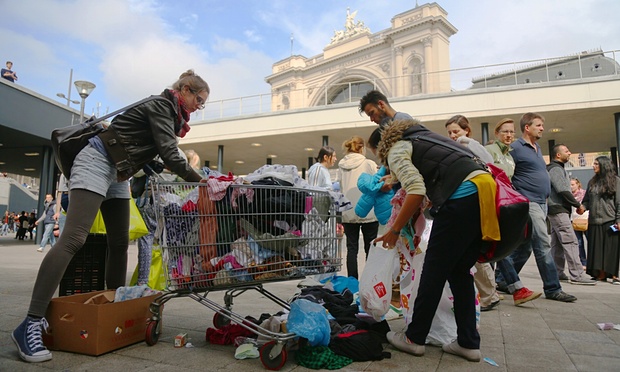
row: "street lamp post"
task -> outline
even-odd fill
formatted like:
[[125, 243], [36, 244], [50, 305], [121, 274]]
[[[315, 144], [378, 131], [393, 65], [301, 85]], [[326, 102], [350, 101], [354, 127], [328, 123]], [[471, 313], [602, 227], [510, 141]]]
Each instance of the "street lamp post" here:
[[80, 104], [80, 101], [75, 100], [71, 100], [70, 98], [66, 96], [62, 93], [57, 93], [56, 95], [61, 98], [67, 100], [67, 106], [70, 106], [70, 103], [76, 104]]
[[68, 91], [68, 92], [66, 97], [63, 93], [57, 93], [56, 95], [61, 98], [66, 100], [67, 102], [67, 106], [70, 106], [70, 103], [76, 104], [80, 104], [80, 102], [76, 100], [71, 100], [71, 91], [72, 79], [73, 69], [70, 69], [70, 75]]
[[84, 116], [85, 100], [91, 93], [95, 89], [96, 85], [90, 82], [86, 81], [75, 81], [74, 83], [81, 98], [80, 115], [80, 122], [84, 121]]

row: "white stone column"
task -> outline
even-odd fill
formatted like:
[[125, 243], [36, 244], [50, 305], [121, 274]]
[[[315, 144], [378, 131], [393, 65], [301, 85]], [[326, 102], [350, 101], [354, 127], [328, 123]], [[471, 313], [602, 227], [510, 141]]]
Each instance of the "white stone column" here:
[[432, 40], [431, 35], [420, 40], [424, 47], [424, 74], [424, 80], [426, 87], [425, 93], [432, 93], [436, 91], [436, 86], [438, 78], [434, 73], [434, 65], [432, 55]]
[[395, 81], [394, 94], [398, 97], [402, 97], [404, 94], [404, 77], [402, 76], [403, 68], [403, 46], [398, 46], [394, 48], [395, 61], [394, 76]]

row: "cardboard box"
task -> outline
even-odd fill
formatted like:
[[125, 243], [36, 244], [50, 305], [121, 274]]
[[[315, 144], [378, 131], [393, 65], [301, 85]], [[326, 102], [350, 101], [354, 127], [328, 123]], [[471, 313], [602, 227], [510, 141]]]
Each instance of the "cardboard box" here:
[[145, 340], [145, 332], [148, 319], [152, 316], [149, 307], [157, 295], [113, 303], [115, 290], [108, 290], [74, 295], [63, 297], [53, 298], [47, 310], [46, 318], [50, 326], [49, 332], [43, 334], [44, 343], [49, 349], [73, 352], [90, 355], [100, 355]]

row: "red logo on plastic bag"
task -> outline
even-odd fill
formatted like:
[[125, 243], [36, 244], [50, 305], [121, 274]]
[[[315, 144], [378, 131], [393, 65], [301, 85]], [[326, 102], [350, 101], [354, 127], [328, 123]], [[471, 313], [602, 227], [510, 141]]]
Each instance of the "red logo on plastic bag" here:
[[384, 297], [387, 293], [385, 286], [382, 281], [379, 283], [373, 286], [374, 289], [379, 298], [380, 298]]

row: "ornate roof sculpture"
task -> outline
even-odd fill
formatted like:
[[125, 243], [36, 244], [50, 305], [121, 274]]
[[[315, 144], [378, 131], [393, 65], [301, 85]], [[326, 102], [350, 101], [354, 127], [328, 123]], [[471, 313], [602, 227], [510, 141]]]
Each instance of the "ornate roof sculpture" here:
[[350, 14], [350, 8], [347, 8], [347, 13], [344, 30], [335, 30], [334, 35], [331, 39], [330, 45], [334, 44], [358, 34], [366, 33], [370, 33], [370, 29], [364, 25], [364, 21], [354, 21], [357, 14], [357, 10]]

